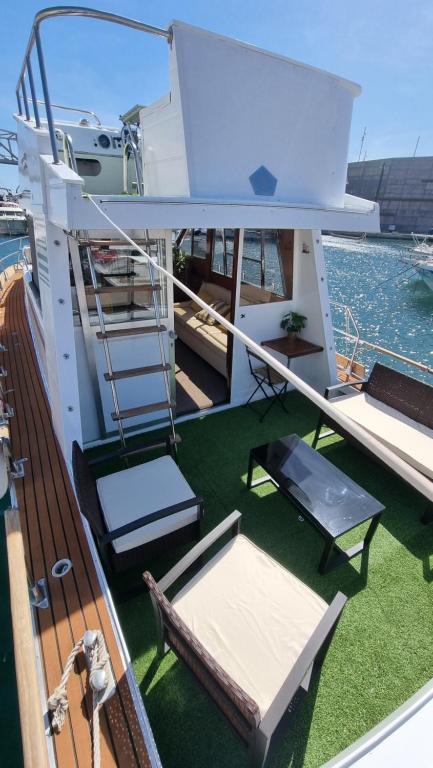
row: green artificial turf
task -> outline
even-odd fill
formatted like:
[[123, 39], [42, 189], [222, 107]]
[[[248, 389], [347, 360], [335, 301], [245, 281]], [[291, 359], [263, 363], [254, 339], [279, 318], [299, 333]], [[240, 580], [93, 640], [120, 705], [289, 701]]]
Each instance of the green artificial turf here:
[[[242, 531], [329, 602], [340, 589], [349, 599], [323, 667], [321, 677], [308, 696], [294, 727], [287, 733], [271, 766], [317, 768], [384, 718], [426, 682], [433, 673], [433, 528], [419, 523], [426, 502], [393, 475], [335, 436], [321, 442], [320, 451], [387, 507], [371, 546], [368, 562], [359, 557], [321, 577], [317, 570], [324, 539], [308, 523], [299, 521], [297, 512], [270, 483], [247, 491], [246, 482], [249, 448], [296, 432], [308, 442], [312, 441], [318, 410], [298, 393], [290, 393], [285, 400], [291, 415], [286, 417], [277, 404], [262, 424], [249, 407], [229, 410], [177, 425], [183, 442], [179, 450], [179, 465], [195, 493], [205, 498], [205, 533], [236, 508], [242, 512]], [[164, 768], [248, 768], [247, 750], [183, 663], [170, 652], [160, 664], [155, 663], [155, 626], [149, 598], [140, 584], [140, 574], [133, 572], [113, 579], [112, 585], [120, 619]], [[143, 565], [158, 579], [178, 560], [185, 550], [177, 551]], [[344, 545], [359, 539], [359, 530], [350, 533]], [[137, 585], [133, 596], [120, 590]]]

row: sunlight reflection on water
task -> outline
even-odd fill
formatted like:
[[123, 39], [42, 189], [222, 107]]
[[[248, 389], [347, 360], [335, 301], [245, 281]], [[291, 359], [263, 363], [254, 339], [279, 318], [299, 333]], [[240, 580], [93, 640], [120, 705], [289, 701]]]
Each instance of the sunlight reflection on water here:
[[[323, 240], [330, 298], [351, 308], [358, 325], [361, 338], [377, 343], [433, 367], [433, 293], [412, 270], [407, 271], [400, 259], [406, 255], [411, 245], [410, 241], [383, 241], [374, 239], [361, 241], [325, 236]], [[432, 383], [432, 375], [423, 373], [400, 362], [372, 351], [363, 350], [357, 357], [369, 367], [377, 360]], [[339, 313], [333, 310], [335, 327], [345, 328]], [[340, 338], [336, 341], [339, 352], [346, 353], [346, 342]]]

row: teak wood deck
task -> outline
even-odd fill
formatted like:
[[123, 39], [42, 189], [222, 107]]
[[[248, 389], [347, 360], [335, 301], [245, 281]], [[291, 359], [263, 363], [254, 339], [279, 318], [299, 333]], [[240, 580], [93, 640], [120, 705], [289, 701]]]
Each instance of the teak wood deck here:
[[[12, 450], [15, 458], [26, 457], [25, 478], [16, 482], [24, 541], [29, 568], [36, 579], [44, 576], [48, 583], [50, 604], [48, 609], [35, 609], [47, 696], [58, 684], [69, 653], [86, 629], [102, 629], [117, 683], [115, 695], [100, 709], [101, 735], [101, 764], [106, 768], [110, 766], [147, 767], [151, 765], [109, 614], [101, 589], [66, 467], [52, 428], [48, 403], [40, 376], [25, 311], [23, 281], [19, 272], [12, 276], [4, 293], [0, 308], [0, 337], [7, 350], [1, 361], [8, 372], [5, 388], [14, 390], [7, 397], [16, 414], [10, 421]], [[68, 683], [69, 710], [62, 732], [53, 738], [56, 761], [61, 768], [75, 767], [90, 768], [92, 761], [91, 721], [92, 701], [84, 658], [81, 653]], [[63, 579], [53, 578], [51, 568], [57, 560], [65, 557], [72, 559], [73, 568]]]

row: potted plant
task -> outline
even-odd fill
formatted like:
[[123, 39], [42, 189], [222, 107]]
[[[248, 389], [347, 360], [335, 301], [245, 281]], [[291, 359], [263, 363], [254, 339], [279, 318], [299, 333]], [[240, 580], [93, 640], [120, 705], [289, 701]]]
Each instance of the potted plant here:
[[[184, 283], [186, 282], [186, 278], [187, 262], [188, 256], [186, 252], [182, 250], [179, 246], [173, 245], [172, 251], [173, 255], [173, 274]], [[188, 297], [176, 286], [174, 286], [174, 301], [183, 301]]]
[[306, 326], [307, 318], [299, 313], [292, 311], [284, 315], [281, 321], [280, 326], [282, 329], [286, 330], [287, 334], [295, 336]]
[[172, 250], [173, 254], [173, 271], [174, 275], [180, 279], [184, 277], [186, 266], [187, 259], [187, 255], [178, 245], [174, 245]]

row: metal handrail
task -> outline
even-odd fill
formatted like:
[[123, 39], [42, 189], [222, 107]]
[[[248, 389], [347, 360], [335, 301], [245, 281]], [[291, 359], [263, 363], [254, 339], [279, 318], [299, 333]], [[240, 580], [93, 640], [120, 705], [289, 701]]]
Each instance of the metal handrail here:
[[[7, 281], [7, 276], [6, 272], [9, 267], [15, 267], [15, 271], [21, 264], [26, 264], [26, 260], [22, 250], [24, 246], [14, 251], [10, 252], [3, 256], [0, 256], [0, 292], [2, 292], [4, 287], [2, 283], [3, 278], [5, 278], [5, 286]], [[8, 245], [13, 242], [22, 241], [29, 238], [26, 236], [21, 236], [23, 237], [14, 238], [10, 240], [0, 243], [0, 249], [4, 246]], [[4, 268], [1, 266], [3, 262], [9, 259], [17, 254], [21, 254], [21, 258], [16, 259], [16, 261], [10, 263]]]
[[[358, 346], [373, 350], [392, 357], [401, 361], [409, 365], [411, 365], [426, 373], [433, 374], [433, 367], [428, 366], [428, 365], [412, 359], [369, 341], [358, 338], [357, 341]], [[351, 341], [355, 341], [356, 337], [340, 329], [334, 328], [334, 332], [344, 336]]]
[[63, 153], [65, 161], [67, 160], [67, 164], [74, 172], [78, 174], [78, 169], [72, 140], [71, 136], [67, 133], [61, 131], [62, 135], [63, 143]]
[[[17, 136], [16, 132], [0, 128], [0, 163], [14, 165], [18, 165], [18, 158], [12, 148], [12, 142], [17, 142]], [[0, 189], [7, 189], [5, 188], [0, 186]]]
[[137, 184], [139, 194], [142, 194], [143, 190], [143, 177], [139, 154], [139, 151], [135, 142], [131, 127], [129, 123], [124, 123], [124, 128], [122, 134], [124, 146], [123, 147], [123, 180], [124, 192], [128, 193], [128, 169], [129, 151], [131, 152], [134, 160], [134, 164]]
[[[339, 329], [334, 326], [332, 331], [342, 336], [347, 340], [354, 343], [354, 348], [347, 367], [349, 371], [355, 361], [355, 357], [359, 347], [364, 347], [392, 357], [405, 363], [413, 366], [426, 373], [433, 374], [433, 368], [428, 365], [412, 359], [374, 343], [361, 339], [358, 325], [349, 306], [332, 300], [331, 299], [330, 304], [344, 311], [346, 322], [346, 330]], [[355, 329], [354, 333], [350, 333], [348, 328], [350, 321]]]
[[[25, 114], [25, 120], [30, 122], [29, 102], [32, 103], [36, 127], [41, 127], [31, 65], [31, 56], [34, 46], [36, 47], [40, 76], [53, 158], [53, 164], [59, 164], [59, 155], [56, 140], [51, 102], [49, 92], [40, 32], [41, 23], [50, 18], [70, 16], [76, 16], [96, 19], [116, 24], [170, 39], [170, 30], [166, 30], [115, 14], [101, 11], [90, 8], [66, 6], [59, 6], [44, 9], [37, 13], [34, 19], [16, 88], [16, 93], [19, 115], [23, 116], [23, 103]], [[27, 74], [31, 93], [31, 100], [27, 99], [25, 79]]]
[[[348, 358], [347, 371], [351, 372], [352, 368], [358, 348], [360, 337], [359, 329], [356, 321], [350, 307], [347, 305], [331, 300], [330, 302], [331, 306], [337, 307], [339, 309], [343, 310], [346, 326], [346, 331], [343, 333], [340, 329], [334, 328], [334, 332], [342, 333], [349, 339], [354, 342], [352, 353]], [[349, 334], [349, 327], [350, 323], [354, 329], [354, 334]]]
[[[85, 115], [89, 115], [95, 119], [95, 122], [98, 127], [102, 126], [102, 123], [98, 115], [93, 111], [59, 104], [51, 103], [51, 107], [53, 108]], [[45, 106], [45, 101], [41, 99], [36, 99], [36, 104]], [[28, 98], [27, 102], [32, 103], [34, 99]]]

